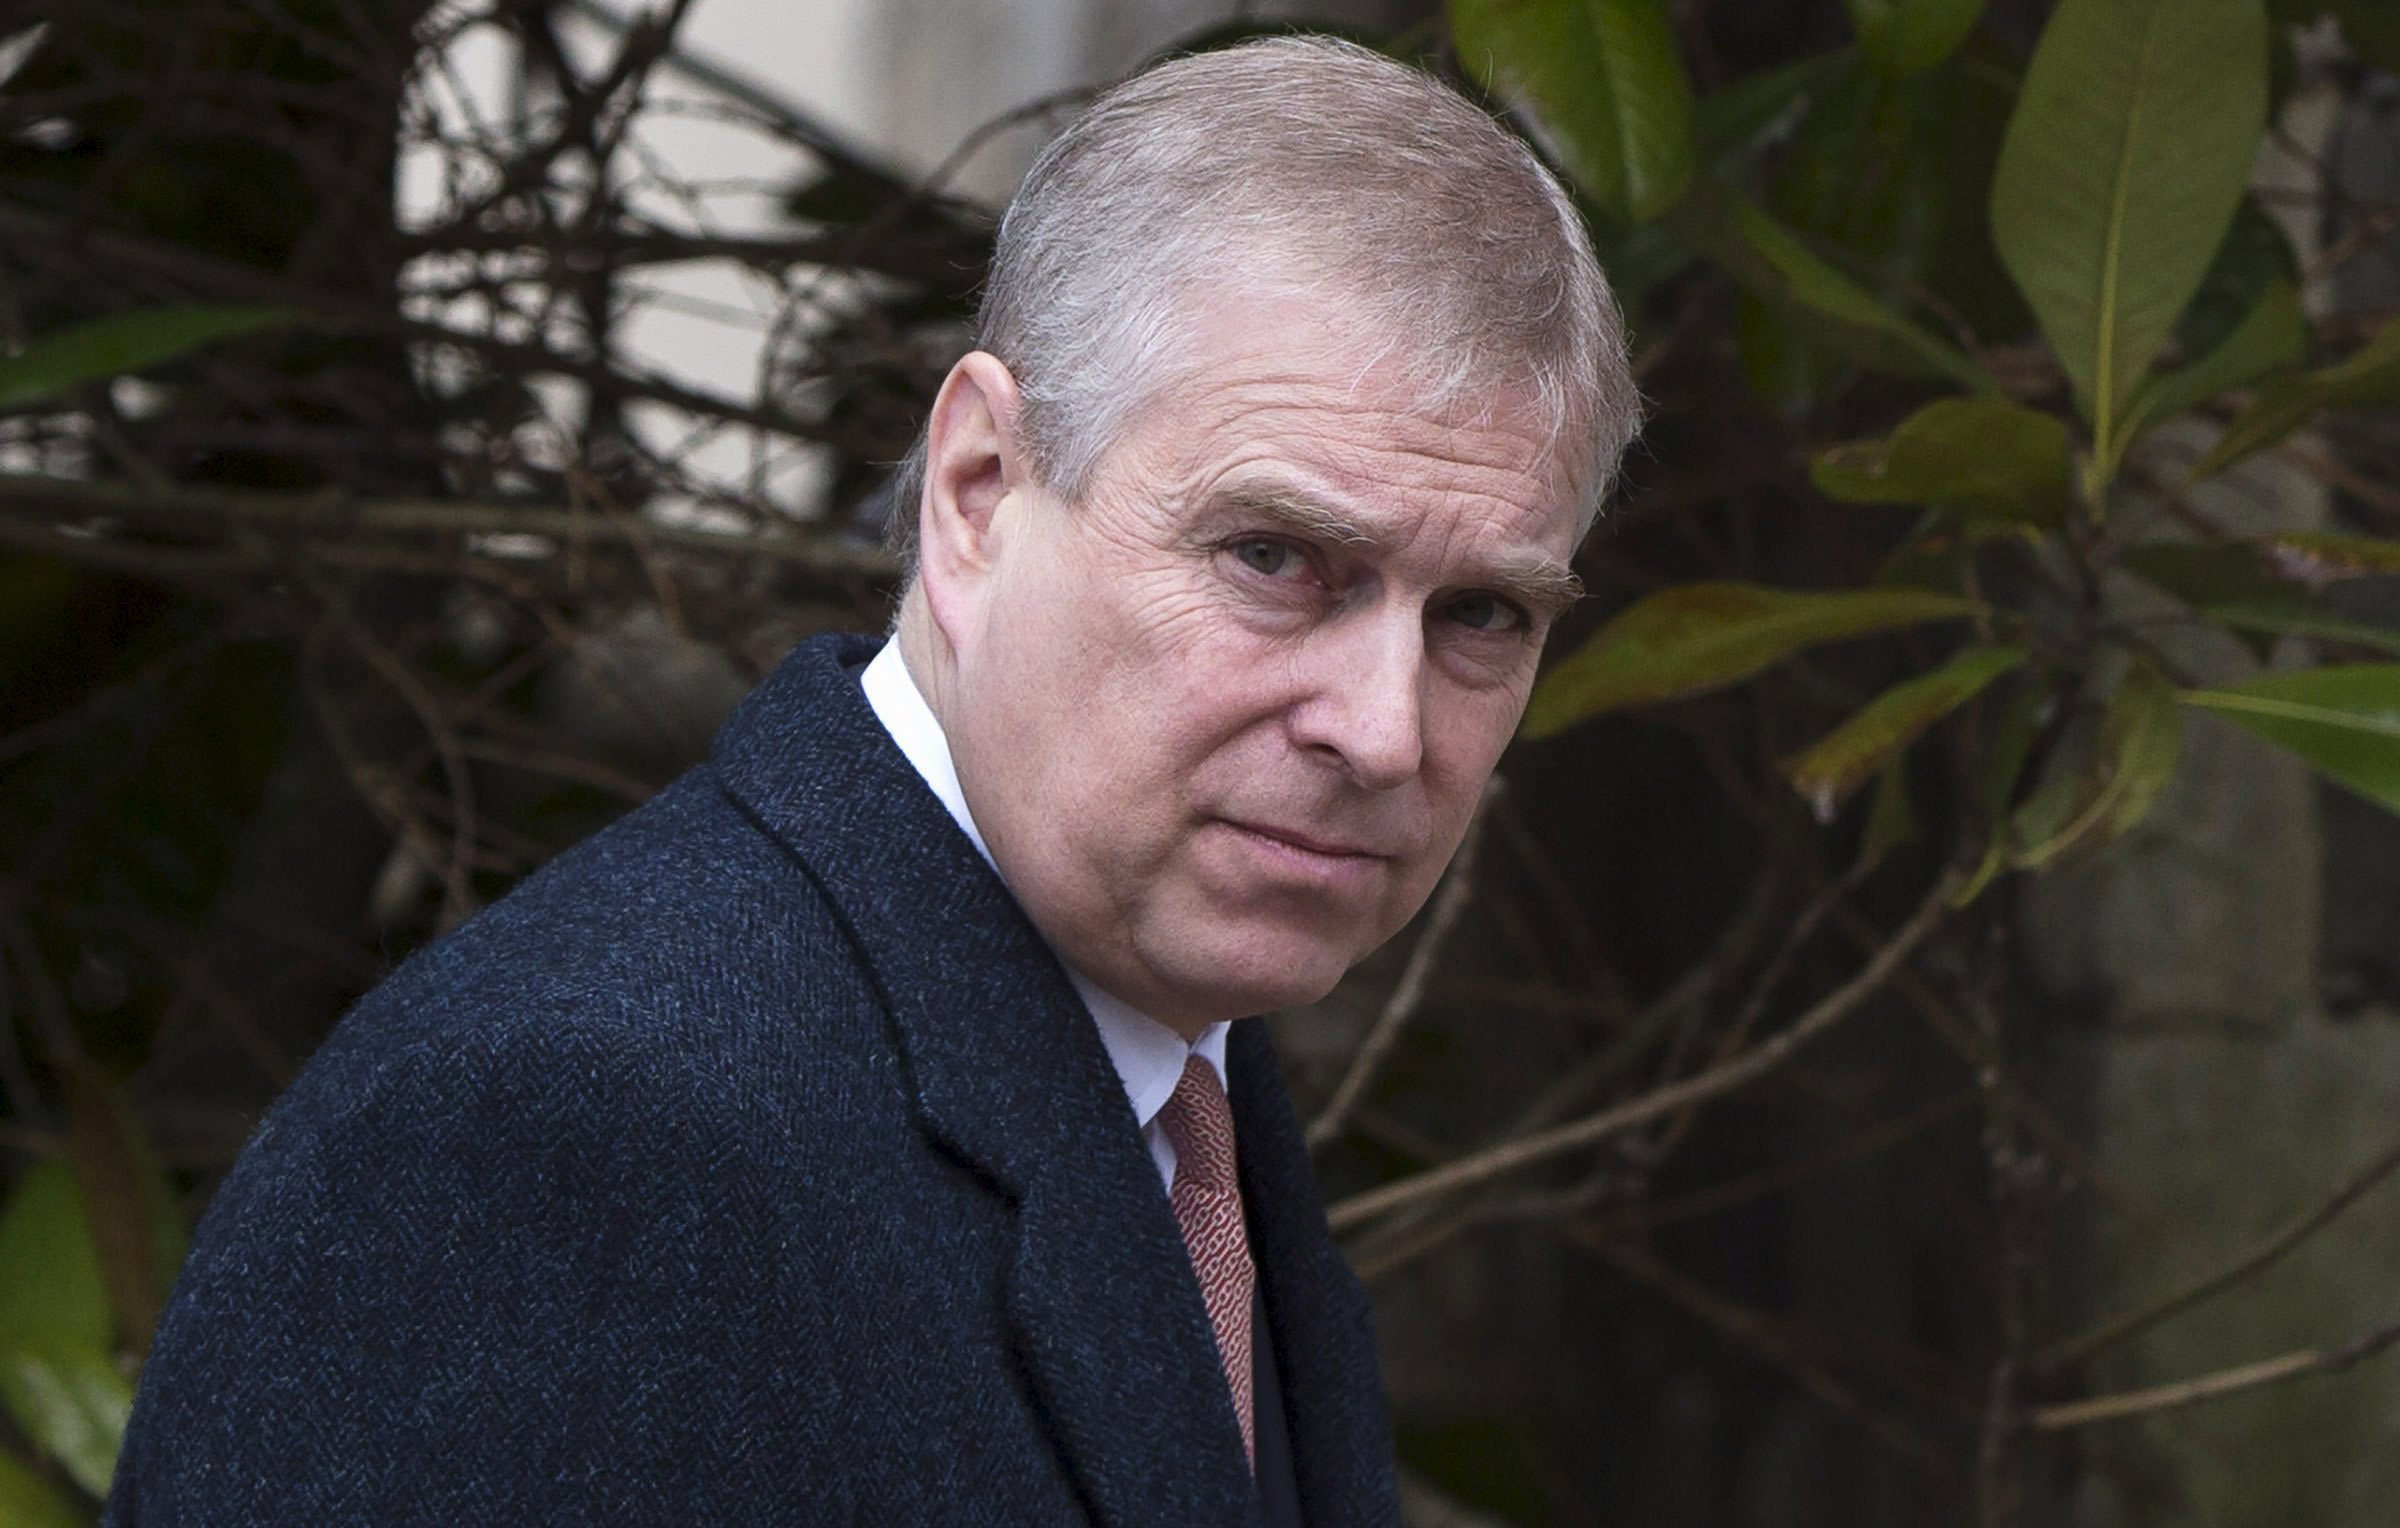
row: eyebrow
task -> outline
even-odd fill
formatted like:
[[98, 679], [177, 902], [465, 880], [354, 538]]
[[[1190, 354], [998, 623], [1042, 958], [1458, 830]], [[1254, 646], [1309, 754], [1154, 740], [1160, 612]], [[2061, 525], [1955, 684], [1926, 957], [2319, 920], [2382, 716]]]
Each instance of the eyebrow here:
[[[1333, 507], [1308, 494], [1277, 488], [1247, 487], [1227, 494], [1224, 508], [1294, 534], [1358, 550], [1371, 551], [1381, 544], [1375, 535]], [[1586, 594], [1583, 583], [1568, 567], [1545, 554], [1511, 552], [1480, 573], [1475, 583], [1514, 600], [1543, 619], [1554, 619]]]
[[1585, 589], [1581, 579], [1567, 567], [1546, 556], [1537, 554], [1521, 565], [1496, 567], [1488, 581], [1493, 589], [1509, 596], [1545, 620], [1554, 619], [1584, 597]]
[[1245, 488], [1228, 493], [1225, 506], [1248, 517], [1266, 520], [1287, 531], [1362, 550], [1374, 550], [1379, 544], [1376, 537], [1345, 515], [1312, 496], [1283, 489]]

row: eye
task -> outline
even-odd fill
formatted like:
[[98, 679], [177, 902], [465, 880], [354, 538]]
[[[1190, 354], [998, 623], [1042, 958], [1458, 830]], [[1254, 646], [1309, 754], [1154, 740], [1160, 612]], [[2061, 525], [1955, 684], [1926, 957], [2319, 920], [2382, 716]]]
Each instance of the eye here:
[[1478, 633], [1498, 633], [1522, 629], [1528, 623], [1525, 613], [1513, 604], [1489, 593], [1470, 593], [1451, 600], [1445, 610], [1447, 618], [1459, 625]]
[[1232, 554], [1252, 571], [1269, 578], [1291, 577], [1305, 568], [1305, 560], [1298, 549], [1286, 542], [1271, 537], [1251, 536], [1235, 541], [1231, 546]]

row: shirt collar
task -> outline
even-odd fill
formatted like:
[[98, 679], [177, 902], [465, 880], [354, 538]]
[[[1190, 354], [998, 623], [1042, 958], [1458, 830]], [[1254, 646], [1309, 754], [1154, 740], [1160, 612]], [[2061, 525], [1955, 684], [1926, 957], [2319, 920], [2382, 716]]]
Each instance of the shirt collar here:
[[921, 776], [985, 861], [998, 869], [970, 814], [943, 729], [905, 666], [897, 640], [887, 642], [861, 674], [861, 684], [871, 709], [917, 773]]
[[[1140, 1126], [1146, 1129], [1172, 1093], [1191, 1054], [1207, 1059], [1224, 1085], [1227, 1022], [1213, 1023], [1190, 1045], [1176, 1033], [1091, 982], [1070, 966], [1066, 971], [1093, 1018]], [[986, 862], [999, 871], [969, 811], [944, 731], [907, 669], [896, 640], [888, 642], [862, 672], [861, 683], [871, 709], [902, 752]]]

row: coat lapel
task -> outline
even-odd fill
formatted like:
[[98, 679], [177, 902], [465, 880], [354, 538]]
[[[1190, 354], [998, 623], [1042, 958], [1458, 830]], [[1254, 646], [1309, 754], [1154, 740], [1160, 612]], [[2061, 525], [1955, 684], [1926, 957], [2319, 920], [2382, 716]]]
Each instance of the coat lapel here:
[[874, 718], [855, 675], [878, 645], [870, 638], [822, 638], [803, 645], [748, 697], [719, 735], [712, 760], [732, 797], [797, 856], [841, 916], [877, 978], [920, 1118], [929, 1135], [1015, 1206], [1018, 1236], [1004, 1298], [1024, 1372], [1070, 1475], [1099, 1522], [1245, 1524], [1258, 1512], [1204, 1307], [1159, 1180], [1092, 1020], [1047, 945]]
[[1364, 1290], [1331, 1241], [1304, 1143], [1263, 1020], [1235, 1024], [1227, 1046], [1248, 1224], [1287, 1398], [1287, 1421], [1304, 1520], [1311, 1525], [1378, 1525], [1396, 1522], [1396, 1478], [1369, 1309]]

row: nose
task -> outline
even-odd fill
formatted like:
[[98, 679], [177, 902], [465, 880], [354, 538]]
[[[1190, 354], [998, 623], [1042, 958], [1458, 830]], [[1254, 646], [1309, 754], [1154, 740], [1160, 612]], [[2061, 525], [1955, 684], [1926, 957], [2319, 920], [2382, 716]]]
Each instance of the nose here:
[[1310, 665], [1303, 701], [1291, 711], [1291, 732], [1298, 746], [1337, 762], [1359, 785], [1372, 790], [1391, 789], [1414, 778], [1423, 760], [1425, 657], [1421, 625], [1416, 619], [1361, 615], [1351, 621], [1330, 623], [1313, 635], [1305, 661]]

